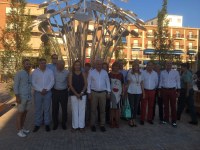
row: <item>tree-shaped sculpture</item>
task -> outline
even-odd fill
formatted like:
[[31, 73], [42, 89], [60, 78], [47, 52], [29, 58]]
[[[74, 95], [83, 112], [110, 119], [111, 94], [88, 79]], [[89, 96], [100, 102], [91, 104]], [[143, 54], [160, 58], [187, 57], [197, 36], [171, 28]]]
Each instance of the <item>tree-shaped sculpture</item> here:
[[39, 8], [46, 8], [46, 13], [38, 17], [33, 26], [39, 24], [40, 31], [44, 33], [41, 39], [45, 42], [53, 38], [56, 42], [62, 41], [61, 43], [66, 53], [68, 64], [70, 67], [74, 60], [79, 59], [84, 63], [86, 56], [87, 50], [90, 49], [89, 53], [91, 64], [95, 59], [97, 57], [101, 57], [104, 61], [109, 62], [122, 37], [125, 37], [130, 34], [137, 36], [138, 34], [134, 30], [130, 31], [128, 29], [129, 24], [135, 24], [138, 28], [142, 28], [143, 22], [137, 18], [136, 14], [128, 10], [124, 10], [121, 8], [117, 7], [114, 3], [109, 0], [50, 0], [39, 5]]

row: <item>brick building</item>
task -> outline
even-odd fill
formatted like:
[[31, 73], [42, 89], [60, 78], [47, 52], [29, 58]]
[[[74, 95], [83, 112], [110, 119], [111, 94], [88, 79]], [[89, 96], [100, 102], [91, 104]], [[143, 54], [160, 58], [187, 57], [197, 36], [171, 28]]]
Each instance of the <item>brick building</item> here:
[[[183, 63], [184, 62], [189, 62], [193, 70], [197, 70], [199, 43], [200, 39], [199, 38], [199, 33], [200, 29], [198, 28], [182, 27], [182, 16], [168, 15], [173, 17], [170, 19], [169, 26], [169, 30], [168, 28], [171, 37], [173, 37], [174, 45], [174, 49], [172, 49], [172, 53], [176, 57], [180, 57]], [[145, 26], [146, 30], [146, 31], [138, 29], [134, 25], [130, 25], [128, 28], [129, 31], [134, 30], [140, 35], [136, 37], [129, 35], [123, 39], [124, 46], [124, 50], [123, 50], [126, 56], [125, 58], [128, 61], [127, 68], [130, 68], [131, 62], [135, 59], [139, 59], [141, 62], [141, 64], [146, 64], [146, 62], [150, 60], [150, 56], [155, 53], [155, 49], [152, 44], [153, 36], [153, 31], [156, 30], [157, 26], [157, 18], [154, 18], [154, 19], [147, 21]], [[174, 22], [177, 21], [177, 24]]]

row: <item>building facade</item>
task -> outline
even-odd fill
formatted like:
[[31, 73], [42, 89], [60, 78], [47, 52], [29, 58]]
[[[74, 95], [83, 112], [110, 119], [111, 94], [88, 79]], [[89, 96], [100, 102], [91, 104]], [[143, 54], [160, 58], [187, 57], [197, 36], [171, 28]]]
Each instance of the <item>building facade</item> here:
[[[182, 27], [182, 16], [177, 16], [171, 15], [173, 19], [170, 19], [174, 21], [173, 23], [172, 21], [168, 28], [170, 35], [173, 39], [173, 43], [174, 47], [171, 51], [175, 58], [179, 58], [182, 62], [186, 62], [190, 63], [190, 67], [194, 70], [196, 70], [198, 65], [198, 59], [199, 41], [200, 43], [199, 37], [199, 33], [200, 29], [198, 28]], [[154, 36], [154, 30], [156, 30], [157, 26], [156, 22], [158, 22], [156, 18], [153, 19], [148, 21], [145, 26], [146, 30], [146, 31], [138, 29], [137, 27], [133, 25], [129, 25], [128, 29], [129, 31], [133, 30], [137, 32], [138, 32], [139, 36], [135, 37], [135, 36], [128, 35], [127, 37], [122, 40], [124, 44], [124, 48], [123, 52], [128, 63], [126, 68], [130, 68], [133, 60], [138, 59], [140, 60], [141, 64], [146, 65], [147, 61], [151, 60], [151, 54], [152, 56], [155, 52], [155, 48], [154, 48], [152, 43]], [[177, 21], [177, 24], [174, 22]]]

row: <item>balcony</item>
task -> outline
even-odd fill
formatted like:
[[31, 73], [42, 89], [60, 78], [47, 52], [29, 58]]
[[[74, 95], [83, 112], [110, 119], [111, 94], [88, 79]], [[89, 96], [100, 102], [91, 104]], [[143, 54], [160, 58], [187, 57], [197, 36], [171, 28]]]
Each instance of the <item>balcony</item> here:
[[131, 47], [134, 48], [141, 48], [142, 46], [142, 44], [140, 43], [135, 43], [131, 44]]
[[149, 49], [154, 48], [153, 44], [146, 44], [145, 47], [147, 48], [151, 48]]
[[173, 38], [176, 39], [184, 39], [184, 34], [173, 34]]
[[196, 35], [188, 35], [187, 38], [189, 40], [196, 40], [198, 36]]
[[154, 35], [152, 32], [147, 32], [146, 35], [147, 38], [151, 38], [155, 36]]
[[187, 46], [187, 49], [190, 50], [197, 50], [197, 46]]
[[173, 47], [177, 50], [184, 49], [184, 45], [176, 45]]

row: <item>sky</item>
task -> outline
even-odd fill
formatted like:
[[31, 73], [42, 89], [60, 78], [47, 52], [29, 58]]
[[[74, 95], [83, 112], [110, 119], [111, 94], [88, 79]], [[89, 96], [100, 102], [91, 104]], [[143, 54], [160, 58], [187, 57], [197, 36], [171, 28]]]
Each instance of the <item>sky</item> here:
[[[200, 12], [200, 0], [168, 0], [168, 14], [175, 15], [179, 15], [183, 16], [183, 26], [185, 27], [189, 27], [200, 28], [200, 16], [199, 18]], [[158, 10], [160, 10], [162, 6], [162, 1], [164, 0], [128, 0], [128, 3], [121, 2], [120, 0], [110, 0], [113, 2], [117, 5], [125, 9], [131, 10], [139, 16], [137, 17], [145, 21], [153, 18], [157, 16]], [[27, 0], [27, 2], [36, 3], [41, 3], [45, 1], [46, 0]]]

